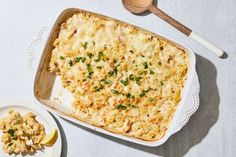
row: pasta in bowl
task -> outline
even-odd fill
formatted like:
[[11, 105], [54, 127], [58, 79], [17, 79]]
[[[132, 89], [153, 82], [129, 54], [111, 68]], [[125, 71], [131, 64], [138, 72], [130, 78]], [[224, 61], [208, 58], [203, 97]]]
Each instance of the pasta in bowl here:
[[3, 144], [3, 151], [9, 154], [16, 153], [16, 154], [21, 153], [32, 153], [43, 148], [43, 146], [40, 142], [43, 138], [45, 135], [45, 130], [44, 126], [35, 119], [36, 115], [31, 112], [28, 113], [22, 116], [19, 112], [12, 110], [10, 110], [8, 116], [0, 120], [0, 129], [3, 133], [2, 138], [1, 136], [1, 141]]

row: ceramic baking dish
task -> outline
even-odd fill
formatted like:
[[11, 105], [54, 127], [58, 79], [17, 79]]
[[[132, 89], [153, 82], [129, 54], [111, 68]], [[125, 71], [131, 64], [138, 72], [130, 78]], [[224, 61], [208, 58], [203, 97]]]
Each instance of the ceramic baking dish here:
[[[199, 86], [197, 77], [195, 69], [195, 56], [193, 52], [188, 48], [177, 42], [166, 38], [162, 36], [161, 37], [175, 44], [182, 49], [183, 49], [188, 53], [190, 62], [189, 69], [186, 82], [182, 94], [182, 99], [179, 104], [171, 122], [170, 121], [169, 127], [164, 136], [160, 139], [156, 141], [146, 141], [135, 138], [129, 137], [122, 135], [113, 133], [79, 120], [73, 117], [72, 112], [72, 104], [71, 106], [72, 95], [66, 90], [62, 87], [59, 79], [54, 73], [50, 73], [48, 69], [51, 57], [51, 53], [53, 48], [53, 41], [57, 38], [60, 27], [60, 24], [64, 23], [66, 20], [74, 14], [81, 12], [90, 13], [107, 19], [111, 19], [115, 20], [120, 23], [124, 23], [128, 25], [132, 25], [131, 24], [98, 14], [79, 9], [70, 8], [65, 10], [60, 14], [53, 27], [46, 43], [38, 68], [35, 79], [34, 88], [34, 94], [36, 99], [41, 103], [43, 107], [49, 111], [58, 115], [68, 120], [83, 126], [97, 131], [115, 137], [132, 142], [148, 146], [158, 146], [162, 144], [173, 134], [181, 129], [187, 122], [189, 118], [196, 110], [198, 106], [198, 100]], [[149, 31], [133, 26], [144, 31], [149, 32]], [[153, 33], [154, 36], [160, 36]]]

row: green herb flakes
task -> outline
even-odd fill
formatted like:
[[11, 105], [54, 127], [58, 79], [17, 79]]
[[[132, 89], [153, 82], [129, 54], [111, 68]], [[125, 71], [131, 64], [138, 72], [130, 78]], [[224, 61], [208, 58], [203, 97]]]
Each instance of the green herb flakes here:
[[73, 66], [73, 64], [72, 60], [68, 60], [70, 61], [68, 62], [70, 66]]
[[82, 63], [83, 63], [87, 60], [86, 59], [84, 56], [82, 59]]
[[116, 76], [118, 71], [116, 66], [114, 69], [109, 71], [108, 74], [111, 78], [111, 76]]
[[60, 59], [63, 60], [66, 58], [64, 56], [60, 56]]
[[119, 94], [119, 91], [115, 90], [116, 89], [111, 89], [111, 92], [114, 94]]
[[82, 44], [83, 48], [86, 49], [87, 49], [88, 42], [86, 42]]
[[118, 109], [126, 110], [128, 108], [122, 104], [117, 105], [115, 108]]
[[124, 80], [121, 80], [120, 82], [122, 85], [127, 86], [128, 84], [128, 79]]
[[150, 102], [154, 101], [154, 99], [152, 98], [148, 98], [149, 103]]
[[139, 96], [141, 97], [145, 96], [146, 92], [144, 91], [142, 91]]
[[103, 89], [105, 87], [101, 86], [99, 87], [95, 86], [94, 88], [96, 92], [97, 92]]
[[93, 46], [95, 46], [96, 42], [95, 44], [95, 41], [92, 41]]
[[87, 53], [87, 56], [91, 59], [94, 55], [91, 53]]
[[101, 60], [99, 59], [94, 59], [95, 62], [99, 62]]
[[13, 143], [9, 143], [8, 145], [9, 147], [13, 145]]
[[98, 58], [101, 59], [104, 55], [104, 53], [100, 51], [98, 55]]
[[75, 60], [76, 62], [80, 62], [82, 59], [82, 57], [76, 57]]
[[163, 81], [160, 81], [160, 85], [163, 86], [164, 85]]
[[132, 74], [129, 75], [129, 80], [134, 80], [134, 75]]
[[128, 104], [128, 106], [132, 108], [136, 108], [136, 106], [132, 104]]
[[139, 85], [140, 85], [140, 80], [143, 78], [139, 76], [140, 77], [136, 77], [136, 84]]
[[127, 94], [126, 95], [127, 98], [131, 98], [131, 94], [129, 93]]
[[151, 69], [149, 73], [152, 75], [155, 74], [154, 70], [153, 72]]
[[143, 65], [144, 69], [147, 69], [148, 67], [148, 66], [147, 62], [144, 62]]
[[16, 130], [10, 129], [6, 132], [12, 137], [16, 136], [14, 135], [15, 131]]

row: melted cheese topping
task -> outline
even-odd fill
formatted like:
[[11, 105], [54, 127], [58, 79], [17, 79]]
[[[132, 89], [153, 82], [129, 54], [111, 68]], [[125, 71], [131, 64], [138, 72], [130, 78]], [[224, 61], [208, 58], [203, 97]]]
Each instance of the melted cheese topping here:
[[74, 15], [62, 24], [58, 37], [55, 41], [50, 64], [50, 71], [60, 75], [63, 86], [73, 94], [74, 98], [73, 102], [74, 112], [74, 116], [79, 119], [113, 132], [122, 134], [145, 140], [158, 140], [164, 135], [172, 118], [178, 104], [181, 99], [181, 93], [188, 70], [189, 60], [187, 53], [173, 44], [148, 32], [140, 30], [132, 26], [121, 23], [114, 20], [110, 20], [91, 14], [79, 13]]

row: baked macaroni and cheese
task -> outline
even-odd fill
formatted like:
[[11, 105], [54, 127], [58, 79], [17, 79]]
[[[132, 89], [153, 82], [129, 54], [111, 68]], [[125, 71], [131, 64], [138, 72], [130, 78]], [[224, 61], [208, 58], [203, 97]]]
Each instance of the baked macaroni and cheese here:
[[22, 116], [19, 112], [13, 110], [9, 111], [9, 115], [7, 117], [0, 119], [0, 129], [3, 133], [2, 138], [1, 136], [1, 141], [3, 144], [3, 151], [9, 154], [15, 153], [16, 154], [22, 153], [26, 154], [27, 153], [31, 153], [35, 152], [35, 151], [43, 148], [43, 145], [39, 143], [43, 138], [45, 135], [45, 129], [43, 125], [39, 123], [36, 119], [36, 115], [31, 112], [28, 113]]
[[168, 128], [170, 122], [181, 99], [181, 95], [187, 75], [189, 64], [189, 56], [185, 51], [172, 43], [162, 38], [145, 31], [141, 30], [130, 25], [124, 24], [115, 20], [110, 20], [93, 14], [81, 12], [70, 17], [65, 23], [61, 24], [61, 28], [55, 41], [49, 68], [51, 72], [53, 72], [60, 77], [62, 85], [73, 94], [74, 99], [72, 103], [74, 110], [74, 116], [78, 119], [103, 128], [109, 131], [145, 140], [152, 141], [162, 138]]

